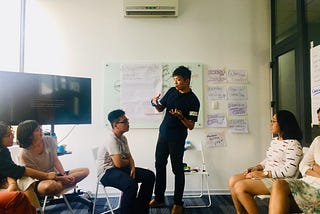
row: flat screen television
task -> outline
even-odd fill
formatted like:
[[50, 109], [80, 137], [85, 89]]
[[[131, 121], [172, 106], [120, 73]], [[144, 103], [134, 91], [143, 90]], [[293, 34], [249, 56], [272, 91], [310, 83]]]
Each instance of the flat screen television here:
[[0, 71], [0, 120], [5, 121], [12, 125], [18, 125], [21, 121], [33, 119], [44, 125], [69, 124], [91, 124], [91, 78], [87, 78], [53, 75]]

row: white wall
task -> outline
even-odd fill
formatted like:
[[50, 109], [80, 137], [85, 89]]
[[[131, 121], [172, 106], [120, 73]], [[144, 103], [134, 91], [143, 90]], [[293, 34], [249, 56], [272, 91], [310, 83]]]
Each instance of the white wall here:
[[[206, 69], [225, 68], [236, 68], [247, 69], [249, 78], [248, 91], [248, 112], [249, 134], [233, 134], [226, 131], [226, 140], [228, 145], [224, 147], [206, 149], [207, 169], [210, 173], [210, 188], [217, 193], [229, 190], [227, 184], [229, 175], [243, 171], [246, 167], [257, 163], [264, 157], [264, 153], [270, 139], [269, 123], [270, 117], [270, 72], [268, 67], [270, 59], [270, 8], [268, 0], [180, 0], [180, 14], [178, 18], [157, 18], [153, 19], [139, 18], [124, 18], [122, 0], [28, 0], [26, 14], [25, 72], [56, 74], [91, 77], [93, 82], [92, 95], [92, 117], [93, 121], [91, 125], [79, 125], [71, 133], [64, 142], [73, 154], [61, 158], [66, 169], [83, 166], [91, 168], [90, 176], [79, 184], [80, 188], [93, 191], [95, 186], [95, 168], [90, 148], [103, 141], [105, 132], [103, 108], [103, 77], [105, 64], [115, 62], [199, 62], [204, 64]], [[136, 165], [145, 166], [154, 170], [154, 153], [158, 129], [131, 129], [127, 135]], [[209, 129], [192, 130], [189, 135], [190, 142], [197, 142], [204, 137]], [[58, 138], [62, 138], [71, 130], [72, 126], [55, 126]], [[173, 181], [172, 172], [168, 177], [168, 191], [172, 191]], [[207, 103], [202, 103], [204, 109], [208, 111]]]

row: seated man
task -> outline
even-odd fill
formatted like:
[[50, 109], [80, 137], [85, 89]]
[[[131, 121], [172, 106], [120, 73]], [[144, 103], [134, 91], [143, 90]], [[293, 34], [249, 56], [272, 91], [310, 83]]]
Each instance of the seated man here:
[[[149, 202], [151, 198], [155, 179], [155, 174], [151, 171], [146, 169], [135, 167], [135, 164], [130, 152], [126, 138], [123, 134], [129, 130], [129, 122], [125, 115], [125, 112], [119, 109], [113, 111], [108, 114], [108, 119], [112, 127], [112, 131], [108, 133], [106, 142], [99, 147], [97, 156], [98, 174], [101, 179], [101, 183], [105, 186], [115, 187], [123, 192], [120, 209], [122, 214], [149, 214]], [[141, 183], [139, 191], [138, 190], [138, 183]]]
[[73, 186], [88, 176], [89, 172], [89, 168], [78, 168], [67, 171], [65, 171], [57, 155], [57, 148], [55, 144], [50, 136], [43, 136], [41, 128], [37, 122], [33, 120], [22, 121], [18, 126], [17, 131], [17, 135], [18, 143], [23, 149], [20, 154], [20, 160], [22, 164], [26, 166], [40, 171], [47, 172], [55, 172], [59, 175], [65, 175], [60, 177], [62, 179], [54, 180], [42, 180], [38, 182], [37, 192], [41, 195], [55, 195], [59, 194], [63, 190]]

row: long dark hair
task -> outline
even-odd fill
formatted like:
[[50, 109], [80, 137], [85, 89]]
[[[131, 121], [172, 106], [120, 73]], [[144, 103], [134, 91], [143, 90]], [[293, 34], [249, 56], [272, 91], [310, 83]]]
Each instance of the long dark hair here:
[[303, 136], [301, 129], [298, 123], [294, 114], [289, 111], [285, 110], [280, 110], [276, 112], [276, 114], [277, 120], [279, 125], [283, 140], [284, 139], [295, 139], [299, 141], [302, 140]]
[[4, 147], [3, 144], [2, 140], [7, 134], [8, 127], [9, 128], [11, 127], [3, 121], [0, 121], [0, 150]]

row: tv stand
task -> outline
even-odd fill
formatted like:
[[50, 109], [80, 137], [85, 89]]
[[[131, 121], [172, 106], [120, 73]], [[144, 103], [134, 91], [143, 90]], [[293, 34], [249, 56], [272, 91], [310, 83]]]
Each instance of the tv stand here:
[[54, 128], [54, 124], [51, 124], [51, 131], [50, 129], [51, 137], [54, 133], [55, 135]]

